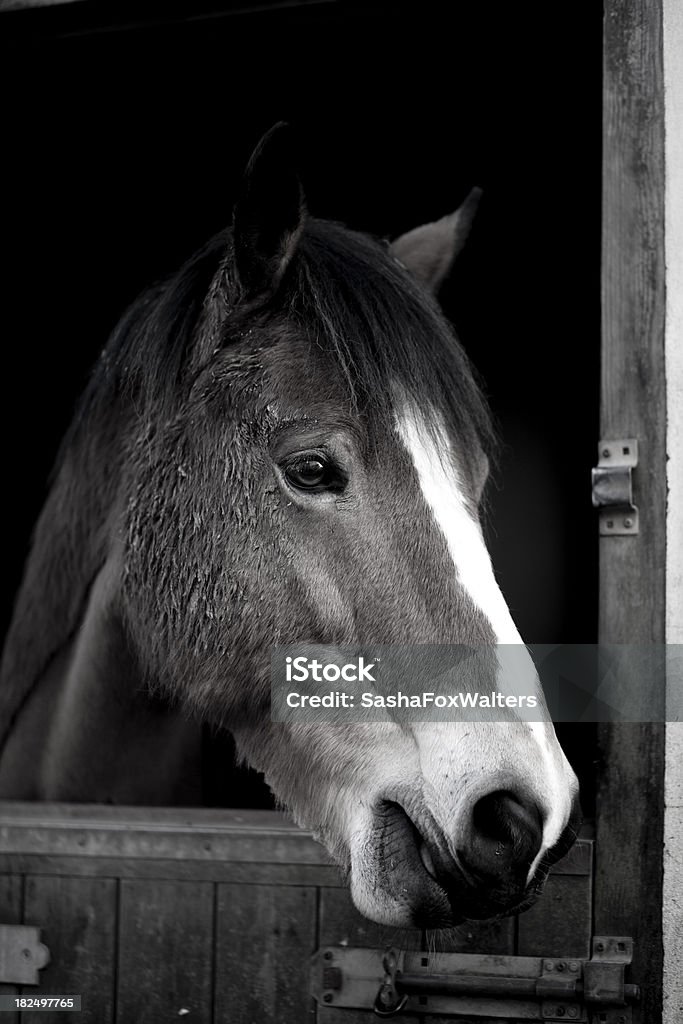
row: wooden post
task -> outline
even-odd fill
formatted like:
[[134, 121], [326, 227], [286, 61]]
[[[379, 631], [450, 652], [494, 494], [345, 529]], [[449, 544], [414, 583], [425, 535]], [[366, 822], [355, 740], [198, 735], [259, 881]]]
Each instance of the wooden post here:
[[[683, 645], [683, 80], [680, 73], [683, 56], [683, 8], [678, 0], [663, 0], [663, 40], [665, 96], [666, 180], [666, 211], [665, 218], [667, 285], [666, 300], [667, 466], [668, 499], [667, 518], [667, 583], [666, 602], [667, 644]], [[671, 722], [666, 725], [665, 828], [663, 898], [664, 974], [664, 1024], [678, 1024], [683, 1018], [683, 814], [683, 722]], [[677, 699], [682, 684], [679, 673], [673, 673], [668, 682], [668, 693]], [[676, 647], [676, 658], [682, 648]]]
[[[601, 431], [603, 439], [638, 437], [641, 461], [635, 473], [635, 502], [640, 508], [640, 536], [600, 538], [600, 641], [616, 643], [663, 643], [665, 639], [666, 507], [666, 418], [664, 340], [664, 132], [661, 0], [606, 0], [603, 45], [604, 91], [603, 123], [602, 352]], [[599, 727], [600, 773], [598, 788], [594, 932], [631, 935], [635, 938], [634, 978], [642, 987], [643, 999], [633, 1018], [640, 1024], [656, 1024], [662, 1020], [662, 862], [664, 766], [664, 724], [635, 724]]]

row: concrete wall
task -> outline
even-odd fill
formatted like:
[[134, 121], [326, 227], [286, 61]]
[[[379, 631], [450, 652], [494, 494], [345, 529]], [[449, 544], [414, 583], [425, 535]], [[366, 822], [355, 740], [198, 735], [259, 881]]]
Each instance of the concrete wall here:
[[[666, 318], [668, 497], [667, 520], [666, 638], [668, 644], [683, 644], [683, 3], [679, 0], [663, 0], [666, 157], [666, 199], [665, 218], [667, 281]], [[679, 1024], [683, 1019], [683, 723], [667, 725], [666, 742], [664, 885], [664, 1024]], [[682, 685], [680, 678], [670, 680], [670, 686]]]

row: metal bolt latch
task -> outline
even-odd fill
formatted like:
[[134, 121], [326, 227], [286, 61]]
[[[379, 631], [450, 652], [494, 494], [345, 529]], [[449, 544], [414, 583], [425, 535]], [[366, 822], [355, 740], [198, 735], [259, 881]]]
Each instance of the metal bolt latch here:
[[526, 1020], [573, 1024], [630, 1024], [632, 1017], [631, 1005], [639, 1000], [639, 988], [625, 978], [632, 959], [634, 941], [629, 937], [599, 936], [594, 939], [591, 960], [566, 957], [544, 958], [478, 954], [430, 953], [392, 948], [381, 950], [343, 946], [318, 950], [311, 960], [311, 991], [319, 1004], [336, 1009], [374, 1010], [375, 1016], [388, 1019], [406, 1012], [410, 1015], [454, 1014], [474, 1020], [482, 1017], [513, 1021]]
[[592, 469], [592, 503], [599, 511], [599, 526], [601, 535], [637, 535], [639, 531], [639, 518], [638, 509], [633, 502], [633, 490], [632, 471], [638, 464], [638, 440], [633, 438], [601, 440], [598, 446], [598, 466]]

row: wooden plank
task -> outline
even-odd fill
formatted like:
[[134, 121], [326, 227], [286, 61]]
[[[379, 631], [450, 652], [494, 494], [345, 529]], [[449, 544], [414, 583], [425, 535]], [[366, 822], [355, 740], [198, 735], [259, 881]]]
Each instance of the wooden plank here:
[[[638, 437], [641, 461], [634, 475], [634, 499], [640, 510], [639, 537], [603, 537], [600, 541], [600, 641], [616, 643], [663, 643], [665, 636], [666, 421], [664, 343], [664, 143], [661, 0], [608, 0], [605, 6], [603, 49], [604, 93], [603, 119], [602, 352], [601, 426], [603, 438]], [[599, 726], [600, 770], [597, 797], [595, 903], [595, 933], [629, 934], [635, 938], [633, 977], [642, 988], [643, 1000], [634, 1011], [634, 1023], [658, 1024], [662, 1010], [662, 867], [664, 755], [664, 729], [658, 724]]]
[[664, 338], [664, 182], [662, 49], [660, 0], [608, 0], [604, 25], [604, 86], [603, 133], [604, 151], [602, 262], [602, 350], [601, 429], [603, 438], [638, 437], [640, 460], [634, 474], [634, 499], [640, 510], [640, 533], [638, 537], [600, 537], [600, 641], [616, 643], [648, 643], [664, 641], [665, 584], [666, 434]]
[[309, 992], [310, 958], [316, 947], [316, 890], [312, 887], [245, 886], [221, 883], [218, 887], [216, 936], [216, 975], [214, 1017], [217, 1022], [228, 1021], [232, 1024], [274, 1024], [315, 1022], [314, 1004]]
[[[0, 873], [31, 874], [29, 873], [80, 875], [91, 877], [118, 877], [229, 881], [236, 881], [246, 884], [310, 885], [343, 888], [347, 885], [338, 867], [311, 864], [272, 864], [265, 861], [257, 863], [208, 860], [198, 861], [189, 856], [185, 861], [147, 858], [120, 858], [111, 856], [83, 857], [22, 853], [0, 854]], [[550, 873], [586, 875], [584, 854], [577, 851], [577, 859], [568, 863], [568, 871]]]
[[8, 800], [0, 802], [0, 824], [5, 825], [26, 825], [65, 828], [78, 828], [78, 822], [87, 828], [153, 831], [158, 828], [163, 831], [195, 829], [202, 832], [229, 833], [244, 831], [249, 833], [278, 832], [311, 838], [311, 833], [297, 827], [288, 816], [280, 812], [268, 810], [163, 807], [123, 806], [77, 803], [42, 803]]
[[76, 805], [59, 805], [55, 811], [48, 805], [13, 805], [9, 802], [0, 805], [0, 853], [38, 853], [96, 857], [105, 856], [184, 860], [189, 857], [202, 860], [331, 865], [331, 859], [323, 847], [281, 814], [269, 811], [255, 812], [176, 811], [166, 808], [118, 808], [90, 807], [87, 814]]
[[518, 917], [518, 930], [517, 951], [519, 955], [584, 958], [591, 956], [592, 914], [592, 880], [590, 876], [564, 876], [556, 875], [549, 878], [543, 895], [537, 904]]
[[65, 857], [45, 855], [11, 854], [0, 857], [0, 872], [13, 872], [18, 874], [75, 875], [87, 877], [147, 878], [165, 880], [236, 882], [242, 884], [305, 885], [335, 887], [345, 887], [338, 868], [313, 865], [256, 863], [200, 861], [189, 859], [185, 861], [106, 857]]
[[160, 1024], [185, 1017], [198, 1024], [211, 1024], [214, 955], [213, 944], [214, 920], [214, 886], [210, 883], [123, 880], [120, 884], [120, 918], [117, 975], [117, 1024]]
[[[0, 879], [0, 923], [7, 924], [22, 924], [23, 878], [18, 874], [1, 874]], [[16, 995], [19, 991], [18, 986], [7, 984], [0, 984], [0, 994], [7, 995]], [[3, 1024], [19, 1024], [19, 1015], [12, 1012], [6, 1012], [2, 1018]]]
[[[26, 879], [24, 923], [41, 927], [43, 940], [51, 951], [51, 962], [41, 973], [40, 991], [50, 994], [82, 995], [82, 1012], [22, 1012], [22, 1024], [113, 1024], [113, 985], [115, 953], [116, 915], [116, 881], [109, 879], [89, 879], [62, 877], [33, 876]], [[28, 995], [34, 991], [26, 989]]]

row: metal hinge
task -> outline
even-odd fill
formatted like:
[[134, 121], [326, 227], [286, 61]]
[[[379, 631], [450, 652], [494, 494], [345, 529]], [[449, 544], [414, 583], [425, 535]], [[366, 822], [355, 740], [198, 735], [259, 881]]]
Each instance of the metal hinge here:
[[390, 1017], [399, 1013], [420, 1014], [451, 1014], [507, 1020], [566, 1021], [589, 1024], [632, 1024], [631, 1005], [639, 999], [638, 987], [625, 981], [625, 969], [632, 959], [633, 939], [626, 937], [596, 937], [593, 941], [593, 955], [589, 961], [574, 957], [535, 957], [442, 953], [336, 947], [321, 948], [312, 959], [312, 994], [321, 1005], [340, 1008], [373, 1010], [379, 1017]]
[[23, 985], [39, 985], [39, 971], [50, 962], [49, 948], [40, 942], [40, 929], [36, 927], [17, 925], [0, 925], [0, 983]]
[[639, 519], [638, 508], [633, 504], [632, 483], [632, 470], [638, 465], [638, 440], [633, 438], [611, 440], [600, 440], [598, 448], [598, 466], [592, 469], [592, 503], [599, 511], [599, 526], [601, 535], [634, 535], [639, 533]]

